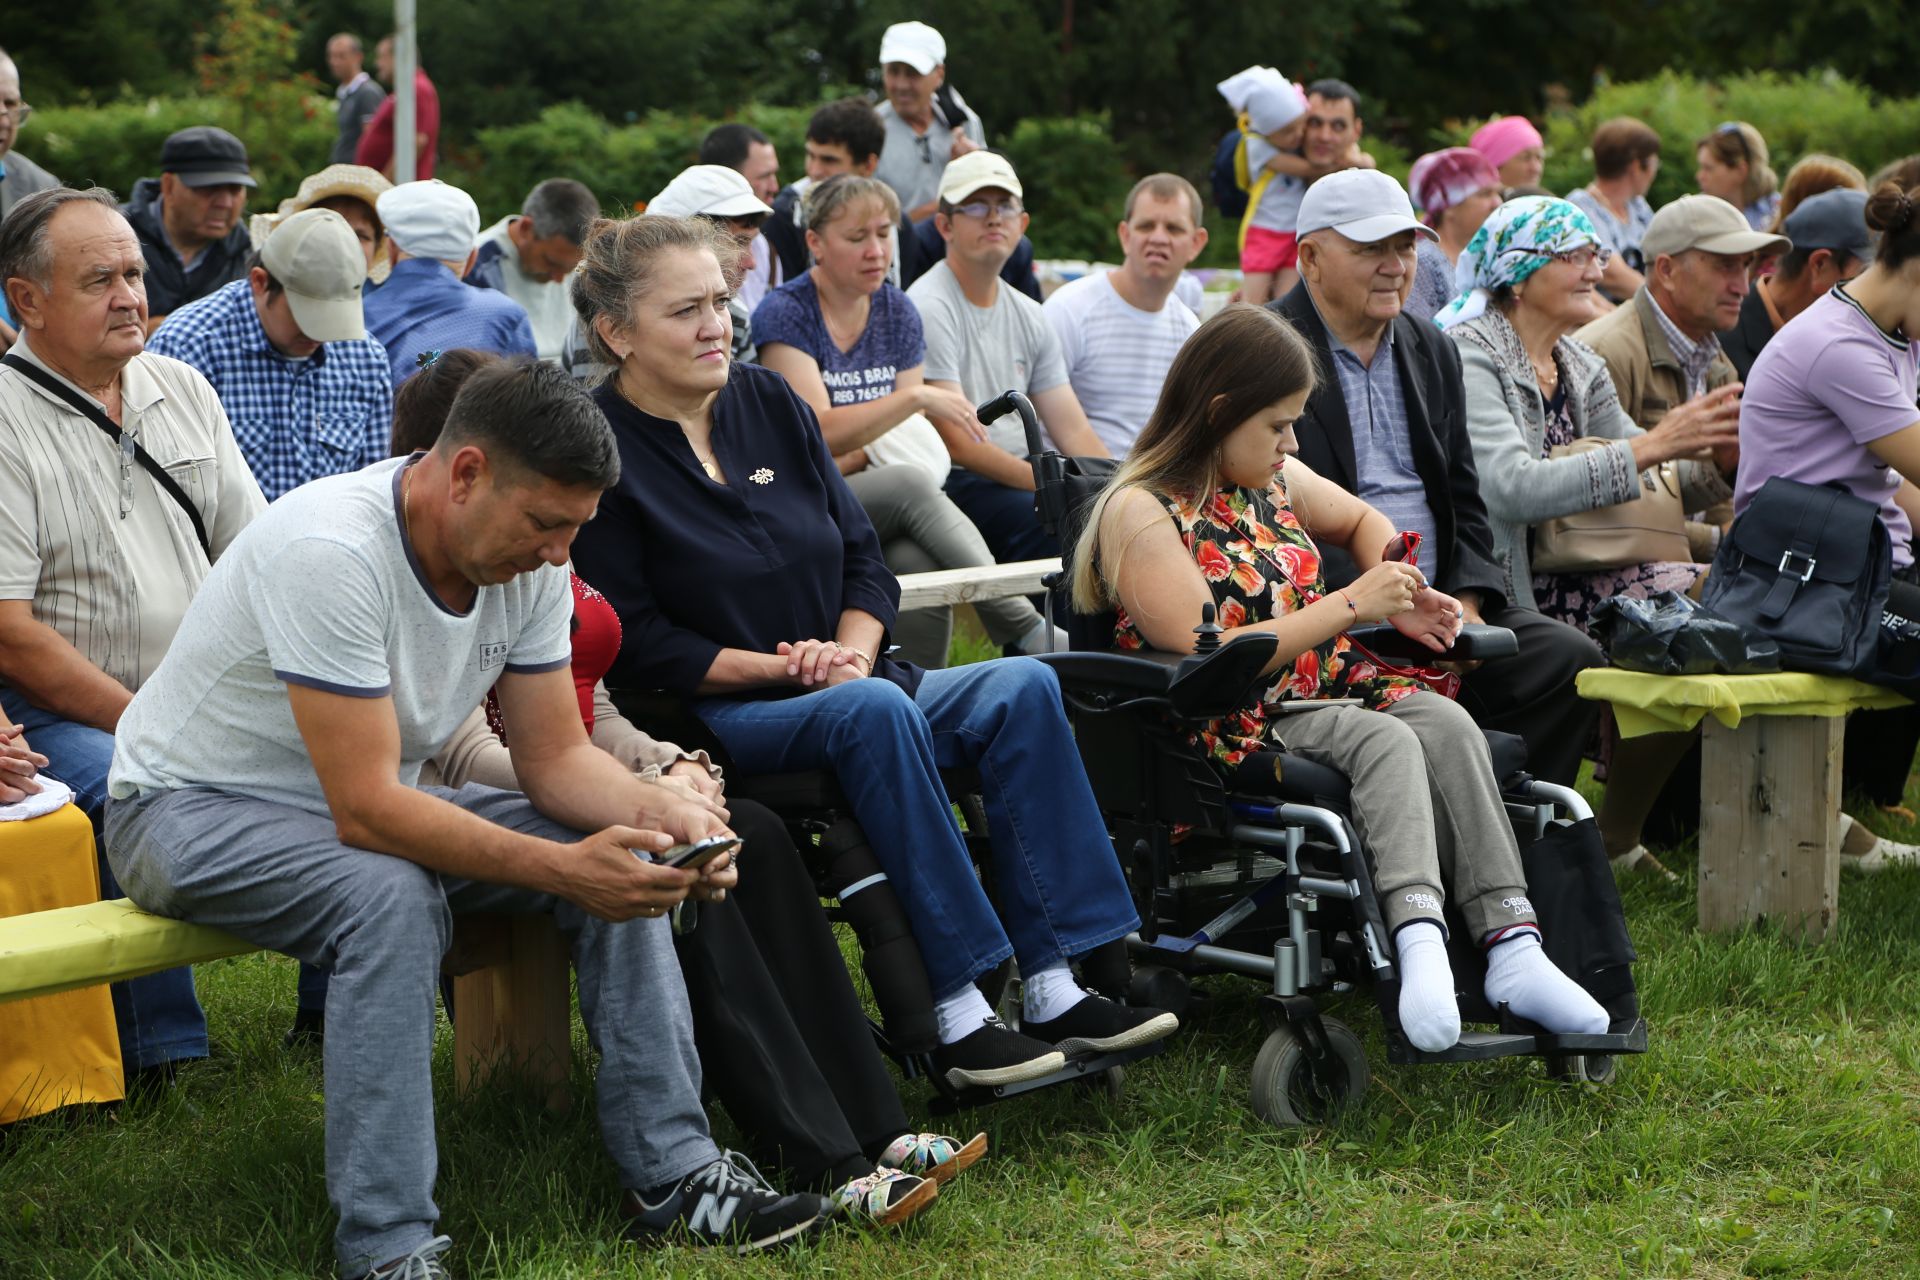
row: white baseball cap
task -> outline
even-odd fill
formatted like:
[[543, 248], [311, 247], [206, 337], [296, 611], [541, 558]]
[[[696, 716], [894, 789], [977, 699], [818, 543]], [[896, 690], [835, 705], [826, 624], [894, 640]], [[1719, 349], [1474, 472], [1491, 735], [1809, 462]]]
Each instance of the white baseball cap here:
[[895, 62], [908, 64], [919, 74], [926, 75], [944, 63], [947, 51], [944, 39], [936, 29], [918, 21], [891, 24], [883, 34], [879, 57], [881, 67]]
[[958, 204], [977, 191], [990, 188], [1001, 189], [1016, 197], [1023, 197], [1023, 189], [1011, 164], [1004, 155], [978, 148], [948, 163], [942, 174], [938, 192], [940, 199], [952, 204]]
[[477, 244], [481, 216], [470, 194], [437, 179], [402, 183], [377, 197], [376, 211], [390, 239], [401, 250], [414, 257], [462, 264]]
[[756, 195], [747, 179], [735, 169], [719, 165], [694, 165], [680, 172], [646, 206], [644, 212], [650, 215], [685, 217], [700, 215], [741, 218], [772, 213], [772, 209]]
[[365, 339], [362, 290], [367, 274], [365, 255], [357, 235], [339, 213], [329, 209], [309, 209], [291, 215], [275, 228], [260, 251], [263, 268], [282, 285], [296, 323], [306, 337], [319, 343]]
[[1415, 217], [1407, 192], [1394, 178], [1377, 170], [1355, 168], [1336, 172], [1316, 181], [1303, 196], [1297, 217], [1296, 237], [1303, 240], [1314, 231], [1329, 228], [1358, 243], [1372, 244], [1410, 230], [1437, 242], [1438, 234]]

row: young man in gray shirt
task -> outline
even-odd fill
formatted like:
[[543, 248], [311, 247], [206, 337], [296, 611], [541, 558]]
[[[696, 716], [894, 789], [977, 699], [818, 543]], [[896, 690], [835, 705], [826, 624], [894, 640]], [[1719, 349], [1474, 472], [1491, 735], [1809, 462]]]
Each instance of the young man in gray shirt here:
[[[107, 855], [135, 902], [160, 913], [217, 927], [332, 971], [324, 1052], [329, 1194], [340, 1217], [335, 1242], [343, 1276], [438, 1275], [447, 1238], [436, 1234], [431, 1066], [436, 978], [456, 914], [551, 912], [573, 946], [582, 1013], [602, 1057], [597, 1089], [604, 1140], [625, 1184], [628, 1232], [755, 1249], [809, 1232], [825, 1208], [818, 1196], [779, 1197], [715, 1148], [704, 1117], [688, 1006], [664, 915], [686, 897], [722, 899], [738, 874], [724, 854], [696, 872], [663, 866], [648, 855], [725, 830], [725, 810], [684, 790], [640, 778], [587, 741], [570, 672], [572, 595], [565, 566], [572, 540], [620, 469], [610, 426], [583, 391], [556, 367], [514, 362], [477, 373], [464, 388], [433, 451], [306, 485], [273, 506], [230, 546], [196, 597], [165, 660], [122, 715], [109, 789]], [[483, 787], [416, 789], [422, 765], [494, 687], [524, 796]]]

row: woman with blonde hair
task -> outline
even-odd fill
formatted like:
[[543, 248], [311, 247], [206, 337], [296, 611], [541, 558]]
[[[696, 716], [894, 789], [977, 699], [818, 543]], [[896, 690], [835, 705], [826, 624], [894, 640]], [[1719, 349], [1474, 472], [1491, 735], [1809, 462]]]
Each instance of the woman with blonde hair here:
[[[1416, 1048], [1440, 1052], [1457, 1042], [1462, 1028], [1446, 944], [1443, 904], [1449, 891], [1474, 941], [1487, 950], [1486, 1000], [1557, 1032], [1605, 1032], [1606, 1012], [1546, 957], [1484, 735], [1458, 703], [1381, 667], [1346, 635], [1351, 626], [1385, 620], [1440, 654], [1457, 637], [1464, 614], [1458, 602], [1430, 587], [1415, 566], [1383, 558], [1397, 531], [1385, 515], [1299, 463], [1293, 429], [1315, 384], [1311, 346], [1281, 317], [1264, 309], [1234, 305], [1201, 326], [1178, 353], [1149, 422], [1092, 509], [1073, 556], [1073, 601], [1082, 613], [1117, 608], [1116, 648], [1191, 652], [1194, 622], [1211, 603], [1228, 640], [1253, 631], [1278, 637], [1267, 688], [1237, 712], [1198, 731], [1197, 740], [1217, 767], [1229, 772], [1254, 752], [1278, 748], [1340, 770], [1351, 780], [1352, 815], [1373, 856], [1378, 893], [1400, 966], [1399, 1021]], [[1348, 588], [1328, 590], [1317, 542], [1342, 546], [1363, 572]], [[1304, 700], [1331, 705], [1282, 715], [1280, 705]]]
[[1772, 222], [1781, 201], [1778, 176], [1770, 166], [1766, 142], [1754, 125], [1732, 120], [1720, 125], [1696, 142], [1696, 183], [1701, 193], [1716, 196], [1741, 210], [1753, 230], [1763, 230]]

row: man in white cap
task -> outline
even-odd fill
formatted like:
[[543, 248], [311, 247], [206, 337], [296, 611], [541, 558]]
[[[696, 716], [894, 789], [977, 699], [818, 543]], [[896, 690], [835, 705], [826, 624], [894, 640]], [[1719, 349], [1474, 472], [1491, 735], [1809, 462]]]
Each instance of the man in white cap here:
[[[946, 245], [946, 256], [907, 290], [921, 317], [926, 341], [925, 378], [928, 384], [960, 391], [976, 406], [1014, 389], [1029, 395], [1053, 443], [1068, 456], [1109, 456], [1091, 427], [1071, 386], [1061, 342], [1038, 302], [1006, 285], [999, 275], [1028, 226], [1019, 179], [1005, 156], [975, 149], [948, 165], [942, 178], [935, 224]], [[1034, 482], [1019, 418], [1010, 416], [988, 427], [966, 432], [939, 428], [955, 464], [945, 490], [972, 520], [999, 561], [1011, 562], [1059, 555], [1058, 543], [1040, 528], [1033, 506]]]
[[[729, 282], [738, 281], [772, 208], [759, 198], [746, 176], [727, 165], [701, 164], [686, 168], [644, 206], [645, 215], [706, 219], [723, 228], [740, 248], [741, 260], [728, 266]], [[560, 363], [574, 378], [594, 384], [612, 370], [594, 359], [576, 314], [570, 324]], [[735, 362], [752, 361], [755, 355], [750, 332], [750, 314], [737, 294], [728, 298], [728, 309], [732, 322], [731, 357]]]
[[876, 176], [895, 190], [909, 219], [917, 222], [932, 215], [946, 164], [986, 144], [981, 119], [945, 81], [946, 42], [938, 30], [918, 21], [892, 24], [883, 34], [879, 57], [887, 99], [878, 109], [887, 137]]
[[[1319, 179], [1302, 198], [1298, 222], [1300, 284], [1271, 306], [1313, 344], [1322, 376], [1296, 426], [1300, 457], [1310, 468], [1377, 507], [1403, 531], [1422, 535], [1416, 563], [1436, 587], [1461, 601], [1467, 621], [1509, 628], [1519, 636], [1519, 655], [1485, 662], [1464, 675], [1459, 701], [1483, 727], [1520, 735], [1528, 742], [1530, 772], [1544, 781], [1572, 785], [1598, 709], [1578, 696], [1572, 684], [1577, 671], [1606, 661], [1584, 633], [1511, 603], [1496, 559], [1467, 429], [1464, 386], [1457, 347], [1435, 327], [1402, 311], [1415, 275], [1417, 239], [1435, 234], [1415, 217], [1407, 193], [1394, 179], [1373, 169], [1349, 169]], [[1328, 585], [1342, 587], [1356, 575], [1355, 565], [1339, 548], [1324, 546]]]
[[366, 327], [388, 352], [393, 386], [399, 384], [446, 349], [468, 348], [506, 355], [538, 355], [527, 309], [500, 291], [467, 286], [462, 280], [475, 264], [480, 227], [478, 207], [466, 192], [436, 179], [401, 184], [380, 195], [376, 208], [391, 245], [394, 267], [385, 283], [367, 289], [364, 301]]
[[1756, 259], [1783, 254], [1793, 246], [1785, 236], [1753, 231], [1740, 211], [1717, 196], [1687, 195], [1664, 206], [1655, 214], [1641, 240], [1646, 280], [1627, 302], [1574, 334], [1605, 358], [1626, 413], [1644, 429], [1651, 429], [1671, 408], [1701, 398], [1716, 417], [1738, 421], [1738, 372], [1721, 349], [1718, 333], [1737, 324]]
[[154, 334], [147, 349], [185, 362], [200, 371], [217, 391], [242, 451], [268, 502], [311, 480], [359, 469], [388, 456], [392, 406], [390, 367], [385, 349], [367, 334], [360, 304], [366, 260], [359, 238], [339, 212], [314, 208], [291, 215], [253, 255], [246, 276], [175, 312]]

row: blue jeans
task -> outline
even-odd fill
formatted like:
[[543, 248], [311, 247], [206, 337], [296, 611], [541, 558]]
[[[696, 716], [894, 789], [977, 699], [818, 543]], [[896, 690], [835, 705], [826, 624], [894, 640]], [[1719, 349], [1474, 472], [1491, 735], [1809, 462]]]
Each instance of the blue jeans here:
[[[740, 771], [750, 774], [833, 769], [910, 919], [936, 998], [950, 996], [1012, 954], [1027, 974], [1123, 936], [1139, 922], [1079, 760], [1052, 669], [1031, 659], [1015, 658], [926, 673], [916, 696], [883, 679], [862, 679], [804, 695], [774, 700], [703, 699], [694, 706]], [[970, 766], [980, 771], [993, 854], [994, 883], [1003, 915], [997, 918], [973, 870], [938, 771]]]
[[[194, 992], [192, 969], [184, 966], [111, 985], [111, 994], [123, 1061], [128, 1071], [208, 1056], [206, 1020]], [[50, 759], [47, 772], [71, 786], [77, 802], [93, 824], [97, 835], [101, 833], [114, 740], [110, 733], [62, 719], [15, 696], [8, 701], [8, 711], [24, 728], [31, 747]], [[98, 863], [102, 901], [125, 897], [103, 852]]]

